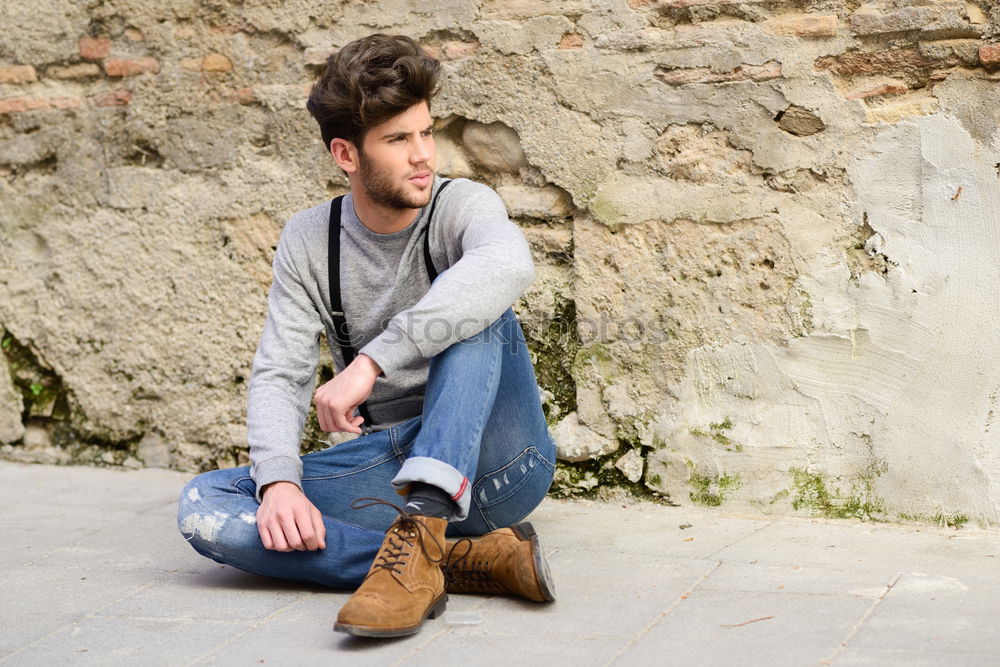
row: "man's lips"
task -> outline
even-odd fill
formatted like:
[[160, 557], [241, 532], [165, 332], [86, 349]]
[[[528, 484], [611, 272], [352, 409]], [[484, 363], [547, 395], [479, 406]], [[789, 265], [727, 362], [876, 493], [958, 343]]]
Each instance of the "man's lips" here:
[[431, 176], [430, 172], [421, 172], [412, 176], [408, 180], [419, 187], [424, 187], [430, 182]]

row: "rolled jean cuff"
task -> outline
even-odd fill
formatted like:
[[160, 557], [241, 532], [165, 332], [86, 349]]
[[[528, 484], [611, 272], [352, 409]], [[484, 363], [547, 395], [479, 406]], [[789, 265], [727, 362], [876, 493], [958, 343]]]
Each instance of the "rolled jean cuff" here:
[[459, 521], [468, 518], [471, 502], [471, 486], [469, 480], [460, 472], [450, 465], [433, 458], [420, 456], [407, 458], [391, 483], [397, 490], [405, 487], [414, 482], [420, 482], [436, 486], [449, 494], [458, 507], [458, 513], [452, 520]]

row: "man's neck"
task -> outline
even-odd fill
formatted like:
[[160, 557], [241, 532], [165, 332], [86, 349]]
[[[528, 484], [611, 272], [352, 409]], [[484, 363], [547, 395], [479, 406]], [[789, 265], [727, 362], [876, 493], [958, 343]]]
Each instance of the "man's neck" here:
[[381, 206], [375, 203], [359, 188], [352, 188], [352, 198], [355, 212], [361, 222], [365, 227], [378, 234], [389, 234], [401, 231], [410, 225], [416, 218], [420, 211], [420, 208], [408, 209], [392, 209]]

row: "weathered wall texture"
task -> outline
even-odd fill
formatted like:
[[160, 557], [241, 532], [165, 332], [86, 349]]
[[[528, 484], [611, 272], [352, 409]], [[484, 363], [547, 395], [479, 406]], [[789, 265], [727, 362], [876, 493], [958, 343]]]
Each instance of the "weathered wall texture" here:
[[272, 247], [288, 215], [342, 191], [347, 184], [328, 158], [302, 104], [329, 51], [372, 30], [409, 33], [433, 49], [445, 63], [444, 88], [436, 103], [440, 171], [477, 178], [496, 187], [535, 248], [540, 278], [518, 305], [536, 360], [550, 421], [565, 460], [557, 488], [567, 494], [617, 482], [666, 496], [670, 501], [891, 519], [1000, 522], [1000, 439], [993, 424], [1000, 388], [993, 362], [1000, 355], [998, 255], [1000, 251], [999, 10], [984, 0], [472, 0], [356, 2], [37, 1], [0, 8], [0, 316], [6, 372], [0, 372], [0, 440], [7, 458], [200, 468], [244, 462], [243, 406], [246, 376], [263, 318]]

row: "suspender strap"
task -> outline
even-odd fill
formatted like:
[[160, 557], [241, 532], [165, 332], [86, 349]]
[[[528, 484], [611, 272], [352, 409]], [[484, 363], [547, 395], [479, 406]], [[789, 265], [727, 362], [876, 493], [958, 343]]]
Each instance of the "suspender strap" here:
[[[340, 280], [340, 238], [342, 205], [343, 195], [332, 199], [330, 213], [328, 251], [329, 285], [331, 304], [331, 313], [334, 325], [334, 337], [341, 350], [342, 355], [346, 368], [358, 355], [350, 340], [350, 335], [341, 299]], [[359, 411], [364, 420], [363, 429], [370, 428], [373, 422], [365, 403], [359, 405]]]
[[[331, 313], [334, 325], [334, 339], [340, 347], [345, 366], [350, 364], [358, 354], [352, 344], [341, 297], [340, 280], [340, 233], [343, 195], [332, 199], [330, 211], [328, 250], [329, 286], [331, 305]], [[428, 221], [425, 227], [424, 258], [428, 276], [431, 283], [437, 278], [438, 273], [433, 263], [430, 252], [430, 224], [432, 220], [438, 196], [451, 181], [441, 182], [432, 201], [428, 215]], [[372, 427], [373, 422], [366, 404], [360, 404], [359, 411], [364, 420], [363, 429]]]
[[434, 212], [438, 198], [443, 191], [452, 181], [448, 180], [441, 183], [432, 201], [428, 215], [428, 221], [425, 227], [424, 250], [424, 255], [426, 270], [431, 284], [437, 278], [438, 274], [431, 257], [430, 248], [430, 230]]

